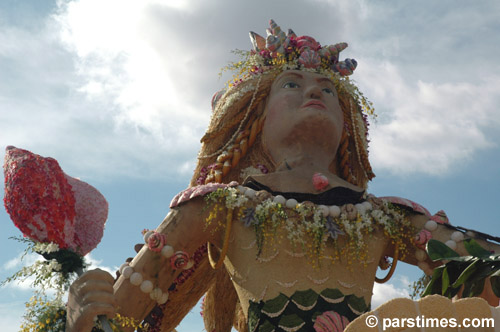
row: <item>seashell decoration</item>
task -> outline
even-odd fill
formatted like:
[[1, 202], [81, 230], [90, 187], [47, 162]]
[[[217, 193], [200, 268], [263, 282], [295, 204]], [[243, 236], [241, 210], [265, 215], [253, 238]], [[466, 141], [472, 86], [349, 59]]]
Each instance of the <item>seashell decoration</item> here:
[[174, 253], [174, 254], [170, 259], [170, 264], [173, 270], [174, 269], [181, 269], [185, 267], [188, 263], [189, 261], [189, 256], [186, 252], [182, 251], [178, 251]]
[[318, 53], [312, 50], [306, 49], [308, 50], [303, 51], [300, 56], [298, 62], [306, 68], [314, 68], [318, 67], [321, 63], [321, 59]]
[[254, 32], [250, 32], [250, 37], [254, 51], [275, 58], [279, 55], [284, 55], [298, 51], [299, 55], [298, 63], [307, 68], [317, 68], [322, 65], [322, 59], [327, 62], [332, 70], [343, 76], [351, 75], [358, 64], [354, 59], [348, 59], [338, 62], [339, 53], [347, 47], [348, 43], [339, 43], [322, 47], [314, 38], [307, 36], [302, 36], [298, 37], [293, 30], [289, 29], [286, 35], [272, 18], [269, 23], [270, 28], [266, 29], [267, 36], [265, 38]]
[[332, 66], [331, 67], [333, 71], [337, 72], [342, 76], [347, 76], [351, 75], [357, 66], [357, 62], [353, 59], [346, 59], [346, 60], [338, 62]]
[[252, 31], [249, 33], [253, 49], [257, 52], [258, 52], [265, 49], [266, 47], [266, 41], [263, 37], [256, 33]]
[[317, 317], [315, 323], [313, 327], [316, 332], [342, 332], [346, 328], [349, 323], [349, 321], [346, 317], [339, 314], [333, 311], [327, 311]]
[[330, 61], [334, 63], [338, 62], [338, 56], [340, 52], [346, 48], [347, 48], [348, 44], [344, 42], [345, 43], [338, 43], [333, 45], [329, 45], [324, 47], [319, 50], [320, 56], [326, 58]]
[[434, 220], [436, 223], [441, 224], [449, 224], [449, 220], [446, 214], [443, 210], [440, 210], [434, 215], [430, 217], [430, 220]]

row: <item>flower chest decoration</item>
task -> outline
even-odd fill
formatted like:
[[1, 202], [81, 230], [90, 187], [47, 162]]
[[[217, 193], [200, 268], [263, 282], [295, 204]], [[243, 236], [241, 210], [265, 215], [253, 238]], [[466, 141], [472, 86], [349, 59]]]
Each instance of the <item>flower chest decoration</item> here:
[[[336, 206], [317, 205], [311, 202], [299, 202], [293, 198], [287, 199], [280, 195], [273, 196], [268, 191], [256, 191], [250, 188], [240, 186], [217, 189], [204, 197], [211, 212], [206, 220], [207, 225], [215, 222], [218, 227], [225, 227], [223, 214], [228, 210], [232, 211], [236, 219], [247, 227], [252, 227], [256, 233], [257, 257], [267, 245], [271, 245], [284, 241], [289, 241], [294, 248], [307, 253], [313, 266], [317, 264], [321, 258], [328, 258], [335, 262], [341, 257], [347, 257], [350, 264], [355, 259], [366, 264], [367, 258], [367, 246], [364, 239], [376, 230], [382, 230], [386, 236], [404, 252], [405, 244], [411, 242], [412, 227], [408, 219], [406, 211], [384, 200], [371, 196], [361, 203]], [[335, 254], [325, 255], [325, 249], [328, 242], [332, 242]], [[348, 245], [337, 246], [339, 237], [343, 237]]]

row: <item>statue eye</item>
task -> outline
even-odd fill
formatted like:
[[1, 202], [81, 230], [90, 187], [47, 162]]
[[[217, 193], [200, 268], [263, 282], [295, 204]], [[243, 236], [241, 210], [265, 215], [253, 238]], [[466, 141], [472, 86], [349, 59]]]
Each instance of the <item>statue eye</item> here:
[[322, 91], [328, 94], [335, 95], [334, 91], [332, 89], [328, 88], [323, 88]]
[[298, 84], [292, 81], [288, 82], [287, 82], [281, 87], [288, 89], [295, 89], [301, 87]]

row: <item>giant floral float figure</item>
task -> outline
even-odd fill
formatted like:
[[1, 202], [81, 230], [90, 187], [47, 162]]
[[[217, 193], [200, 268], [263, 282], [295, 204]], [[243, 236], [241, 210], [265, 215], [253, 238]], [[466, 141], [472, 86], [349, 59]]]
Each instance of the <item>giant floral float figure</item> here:
[[[213, 114], [208, 130], [203, 137], [197, 165], [190, 187], [172, 200], [170, 213], [155, 231], [144, 231], [145, 243], [134, 259], [122, 265], [112, 293], [108, 291], [113, 278], [101, 271], [89, 271], [74, 283], [70, 291], [67, 331], [88, 331], [97, 312], [112, 315], [115, 310], [124, 316], [144, 321], [146, 331], [171, 331], [204, 294], [204, 318], [207, 331], [230, 331], [233, 323], [239, 331], [343, 331], [350, 322], [369, 310], [374, 281], [385, 282], [393, 272], [398, 259], [419, 266], [429, 275], [440, 262], [431, 261], [424, 249], [428, 239], [437, 239], [459, 255], [467, 255], [465, 231], [450, 226], [443, 212], [433, 216], [422, 206], [401, 198], [378, 198], [366, 193], [368, 181], [374, 177], [368, 158], [368, 116], [374, 112], [371, 106], [348, 77], [356, 67], [356, 60], [339, 61], [339, 53], [348, 46], [344, 43], [322, 46], [310, 36], [297, 37], [290, 29], [286, 35], [271, 19], [267, 39], [251, 32], [253, 51], [241, 53], [244, 59], [228, 67], [236, 70], [236, 76], [225, 90], [216, 94], [212, 102]], [[387, 268], [389, 255], [394, 260], [386, 278], [377, 279], [377, 267]], [[499, 252], [499, 247], [487, 241], [477, 240], [485, 250]]]

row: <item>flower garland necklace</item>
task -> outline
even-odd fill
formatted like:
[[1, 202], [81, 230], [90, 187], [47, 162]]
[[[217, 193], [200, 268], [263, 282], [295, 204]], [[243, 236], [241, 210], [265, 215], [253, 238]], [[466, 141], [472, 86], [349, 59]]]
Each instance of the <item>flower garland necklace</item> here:
[[[261, 254], [266, 246], [281, 242], [283, 238], [276, 233], [281, 229], [285, 231], [285, 236], [295, 249], [300, 249], [307, 254], [313, 267], [317, 267], [320, 259], [325, 258], [329, 259], [334, 263], [342, 257], [347, 257], [347, 262], [350, 266], [355, 258], [366, 265], [368, 249], [364, 240], [365, 235], [371, 235], [376, 227], [380, 227], [384, 233], [397, 247], [404, 257], [406, 247], [405, 243], [410, 243], [414, 232], [408, 219], [406, 211], [387, 201], [369, 195], [366, 201], [358, 204], [347, 204], [340, 206], [317, 205], [307, 201], [300, 203], [293, 198], [287, 199], [280, 195], [273, 196], [265, 190], [257, 191], [243, 186], [220, 188], [204, 196], [210, 212], [206, 220], [207, 225], [216, 222], [218, 227], [227, 227], [221, 214], [226, 210], [231, 211], [234, 216], [247, 227], [253, 227], [256, 233], [257, 257]], [[326, 256], [324, 250], [330, 237], [335, 245], [335, 254]], [[347, 245], [341, 247], [336, 244], [339, 236], [346, 235]]]

